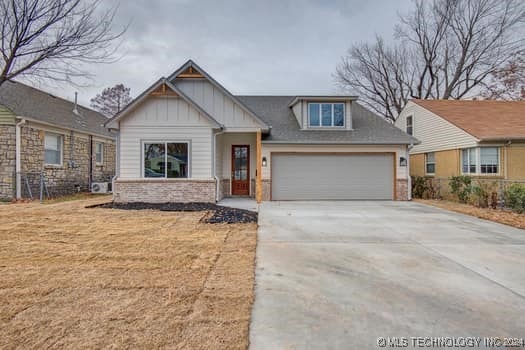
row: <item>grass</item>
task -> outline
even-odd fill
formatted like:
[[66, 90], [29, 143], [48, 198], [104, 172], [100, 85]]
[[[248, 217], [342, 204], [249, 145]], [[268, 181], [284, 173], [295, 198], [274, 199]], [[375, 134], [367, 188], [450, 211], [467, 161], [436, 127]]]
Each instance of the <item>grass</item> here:
[[505, 210], [486, 208], [481, 208], [470, 205], [444, 200], [432, 200], [414, 199], [415, 201], [435, 206], [444, 209], [460, 213], [469, 215], [488, 220], [504, 224], [518, 228], [525, 229], [525, 214], [520, 214]]
[[253, 295], [256, 224], [209, 225], [198, 222], [204, 213], [181, 213], [150, 211], [126, 211], [100, 208], [86, 209], [85, 205], [107, 200], [103, 198], [46, 204], [33, 203], [0, 207], [0, 337], [0, 349], [25, 348], [132, 348], [245, 349], [248, 344], [248, 328]]

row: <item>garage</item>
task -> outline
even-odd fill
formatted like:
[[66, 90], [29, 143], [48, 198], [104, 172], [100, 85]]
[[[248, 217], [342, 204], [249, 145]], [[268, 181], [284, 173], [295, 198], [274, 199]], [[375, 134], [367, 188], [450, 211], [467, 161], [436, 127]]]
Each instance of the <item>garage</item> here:
[[299, 153], [287, 154], [272, 153], [271, 161], [272, 173], [272, 200], [392, 200], [394, 189], [394, 158], [392, 153], [375, 153], [353, 154], [344, 153], [316, 154], [303, 154]]

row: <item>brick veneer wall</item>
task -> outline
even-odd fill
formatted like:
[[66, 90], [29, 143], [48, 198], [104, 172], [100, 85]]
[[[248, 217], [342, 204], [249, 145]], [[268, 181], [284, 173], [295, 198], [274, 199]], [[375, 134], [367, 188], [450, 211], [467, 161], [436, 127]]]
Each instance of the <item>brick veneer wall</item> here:
[[113, 194], [114, 201], [120, 203], [140, 202], [153, 203], [180, 202], [215, 202], [215, 189], [216, 187], [215, 180], [168, 179], [128, 180], [120, 179], [115, 182], [115, 186]]
[[13, 199], [15, 188], [15, 173], [16, 151], [16, 147], [15, 126], [9, 125], [0, 125], [0, 199]]
[[262, 201], [270, 201], [271, 199], [271, 180], [267, 179], [263, 179], [262, 182]]
[[396, 182], [396, 189], [395, 200], [400, 201], [404, 201], [408, 200], [408, 180], [406, 179], [397, 179]]

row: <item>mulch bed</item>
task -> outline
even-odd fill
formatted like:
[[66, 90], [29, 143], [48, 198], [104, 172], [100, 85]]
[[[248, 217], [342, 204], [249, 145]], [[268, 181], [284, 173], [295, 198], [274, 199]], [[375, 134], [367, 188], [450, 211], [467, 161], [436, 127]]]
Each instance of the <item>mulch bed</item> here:
[[206, 211], [210, 214], [203, 217], [202, 222], [211, 224], [224, 223], [232, 224], [237, 223], [246, 223], [257, 222], [258, 214], [255, 212], [247, 210], [221, 206], [211, 203], [203, 203], [199, 202], [187, 203], [144, 203], [140, 202], [132, 203], [120, 203], [108, 202], [110, 203], [98, 204], [85, 207], [88, 208], [104, 208], [128, 210], [142, 210], [146, 209], [163, 211], [184, 212], [195, 212]]

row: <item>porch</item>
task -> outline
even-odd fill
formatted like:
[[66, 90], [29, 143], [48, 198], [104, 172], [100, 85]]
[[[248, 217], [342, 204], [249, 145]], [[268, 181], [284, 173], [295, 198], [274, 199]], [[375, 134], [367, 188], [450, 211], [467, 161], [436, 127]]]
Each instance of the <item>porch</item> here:
[[260, 132], [224, 132], [216, 135], [215, 170], [215, 176], [218, 183], [218, 200], [225, 198], [252, 198], [261, 200], [262, 196], [257, 197], [258, 191], [258, 181], [260, 189], [260, 182], [257, 175], [261, 174], [261, 156], [262, 152], [261, 147], [261, 136]]

